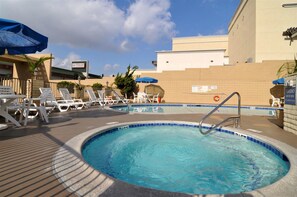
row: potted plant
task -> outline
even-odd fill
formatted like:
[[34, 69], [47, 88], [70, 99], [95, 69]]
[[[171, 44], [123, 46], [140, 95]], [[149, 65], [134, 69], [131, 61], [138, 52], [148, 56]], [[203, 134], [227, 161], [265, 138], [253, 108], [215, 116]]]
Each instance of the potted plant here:
[[292, 74], [297, 73], [297, 60], [295, 55], [294, 57], [294, 61], [292, 62], [287, 62], [282, 65], [277, 72], [277, 74], [279, 78], [282, 77], [287, 76]]
[[81, 83], [75, 83], [74, 87], [75, 85], [75, 98], [83, 99], [84, 97], [84, 90], [85, 86], [80, 84]]

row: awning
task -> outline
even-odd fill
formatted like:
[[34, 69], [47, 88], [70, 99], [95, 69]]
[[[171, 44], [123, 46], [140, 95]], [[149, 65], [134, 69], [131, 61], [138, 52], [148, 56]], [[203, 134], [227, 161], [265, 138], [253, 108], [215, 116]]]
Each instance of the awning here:
[[273, 80], [272, 82], [273, 84], [278, 85], [286, 83], [285, 82], [284, 78], [280, 78], [276, 80]]
[[156, 83], [159, 81], [157, 79], [150, 77], [140, 77], [142, 78], [137, 78], [135, 81], [135, 82], [140, 83]]

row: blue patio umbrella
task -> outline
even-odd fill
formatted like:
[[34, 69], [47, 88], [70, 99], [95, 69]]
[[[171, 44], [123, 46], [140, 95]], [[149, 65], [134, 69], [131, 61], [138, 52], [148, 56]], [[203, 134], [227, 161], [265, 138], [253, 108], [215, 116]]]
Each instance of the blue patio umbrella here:
[[280, 78], [276, 80], [273, 80], [272, 83], [276, 85], [284, 84], [285, 83], [284, 78]]
[[142, 78], [137, 78], [135, 81], [135, 82], [140, 83], [156, 83], [159, 81], [157, 79], [150, 77], [140, 77]]
[[0, 55], [5, 54], [6, 50], [8, 52], [7, 53], [11, 55], [24, 54], [39, 52], [46, 48], [47, 48], [48, 38], [38, 33], [27, 26], [18, 22], [11, 20], [0, 18]]

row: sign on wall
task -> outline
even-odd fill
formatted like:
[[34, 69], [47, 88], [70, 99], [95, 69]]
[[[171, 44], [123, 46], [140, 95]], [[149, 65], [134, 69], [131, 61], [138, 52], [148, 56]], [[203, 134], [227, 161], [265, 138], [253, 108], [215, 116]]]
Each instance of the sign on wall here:
[[88, 72], [88, 61], [84, 60], [80, 60], [76, 61], [72, 61], [72, 70], [78, 71], [81, 72]]
[[285, 89], [285, 104], [292, 105], [296, 105], [296, 87], [290, 86], [286, 86]]
[[285, 104], [292, 105], [296, 105], [296, 76], [292, 76], [294, 77], [287, 77], [285, 80]]
[[216, 85], [208, 86], [203, 86], [193, 85], [192, 88], [192, 92], [195, 93], [204, 93], [214, 90], [218, 89], [217, 88], [217, 86]]

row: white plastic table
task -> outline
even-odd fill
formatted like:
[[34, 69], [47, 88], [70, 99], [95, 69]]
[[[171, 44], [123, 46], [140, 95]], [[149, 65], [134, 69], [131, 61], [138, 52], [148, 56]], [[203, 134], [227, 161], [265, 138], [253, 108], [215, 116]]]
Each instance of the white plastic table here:
[[21, 125], [18, 121], [11, 116], [6, 109], [15, 99], [24, 98], [27, 96], [23, 95], [13, 95], [9, 94], [11, 95], [0, 95], [0, 100], [5, 98], [6, 102], [2, 102], [0, 106], [0, 116], [2, 116], [7, 119], [11, 122], [15, 124], [16, 126], [20, 127]]

